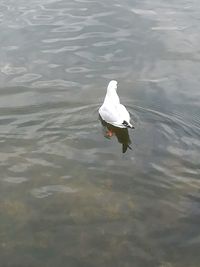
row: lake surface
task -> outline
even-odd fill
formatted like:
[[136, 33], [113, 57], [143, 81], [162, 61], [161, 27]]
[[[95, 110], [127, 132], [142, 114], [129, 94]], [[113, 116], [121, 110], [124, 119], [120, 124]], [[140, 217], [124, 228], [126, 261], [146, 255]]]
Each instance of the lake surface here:
[[[0, 138], [1, 145], [0, 154], [0, 260], [2, 267], [173, 267], [196, 267], [200, 266], [200, 81], [200, 9], [199, 2], [194, 0], [172, 1], [157, 0], [153, 1], [120, 0], [59, 0], [1, 0], [0, 5]], [[98, 119], [98, 109], [104, 99], [107, 83], [112, 79], [118, 80], [118, 91], [122, 103], [127, 106], [135, 126], [135, 130], [129, 130], [132, 148], [122, 155], [121, 145], [115, 138], [107, 139], [103, 137], [101, 124]]]

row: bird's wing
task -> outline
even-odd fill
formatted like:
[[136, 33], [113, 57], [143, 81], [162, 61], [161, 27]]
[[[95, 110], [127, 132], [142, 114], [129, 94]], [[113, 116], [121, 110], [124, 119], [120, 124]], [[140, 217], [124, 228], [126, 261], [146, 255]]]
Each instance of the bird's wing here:
[[124, 121], [129, 122], [130, 120], [130, 115], [128, 111], [127, 110], [124, 105], [121, 104], [117, 106], [118, 112], [120, 115], [122, 122]]
[[121, 121], [121, 115], [120, 117], [119, 111], [116, 107], [111, 105], [110, 107], [109, 105], [109, 107], [104, 105], [100, 107], [99, 112], [99, 113], [103, 120], [104, 120], [109, 123], [114, 125], [118, 125], [122, 123], [124, 121]]

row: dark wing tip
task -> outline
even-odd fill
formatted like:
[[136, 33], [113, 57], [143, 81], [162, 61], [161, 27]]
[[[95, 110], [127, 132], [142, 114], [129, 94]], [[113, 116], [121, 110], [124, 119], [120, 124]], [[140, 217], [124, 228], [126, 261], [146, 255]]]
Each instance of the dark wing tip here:
[[122, 123], [124, 126], [128, 127], [129, 125], [127, 121], [126, 123], [125, 119]]

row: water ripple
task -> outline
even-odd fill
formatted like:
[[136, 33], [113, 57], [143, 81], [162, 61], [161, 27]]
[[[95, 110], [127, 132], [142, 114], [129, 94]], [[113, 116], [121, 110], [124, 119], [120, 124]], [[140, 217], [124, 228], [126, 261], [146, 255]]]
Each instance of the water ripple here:
[[5, 181], [12, 184], [20, 184], [27, 181], [27, 178], [23, 177], [8, 177], [2, 180], [4, 180]]
[[29, 73], [25, 74], [23, 76], [19, 76], [11, 80], [10, 79], [10, 84], [14, 84], [15, 85], [17, 83], [26, 83], [31, 82], [38, 79], [42, 77], [40, 74], [32, 73]]
[[48, 185], [50, 186], [45, 186], [38, 188], [33, 189], [32, 191], [32, 195], [37, 198], [43, 198], [48, 197], [53, 194], [57, 192], [58, 193], [75, 193], [79, 191], [77, 189], [73, 189], [67, 186], [61, 185]]
[[15, 67], [10, 64], [7, 64], [2, 67], [1, 68], [1, 72], [7, 75], [12, 75], [19, 74], [23, 73], [27, 71], [25, 67]]
[[79, 83], [71, 81], [57, 80], [50, 80], [48, 81], [39, 81], [32, 83], [32, 87], [38, 88], [51, 87], [51, 88], [54, 87], [64, 88], [73, 87], [79, 87], [80, 85]]

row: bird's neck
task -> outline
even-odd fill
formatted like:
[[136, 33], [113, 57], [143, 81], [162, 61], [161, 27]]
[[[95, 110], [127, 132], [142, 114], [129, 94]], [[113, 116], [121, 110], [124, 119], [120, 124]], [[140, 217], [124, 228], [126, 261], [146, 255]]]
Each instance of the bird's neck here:
[[115, 90], [107, 90], [107, 93], [104, 101], [105, 103], [108, 102], [115, 105], [115, 104], [119, 104], [120, 103], [119, 98]]

